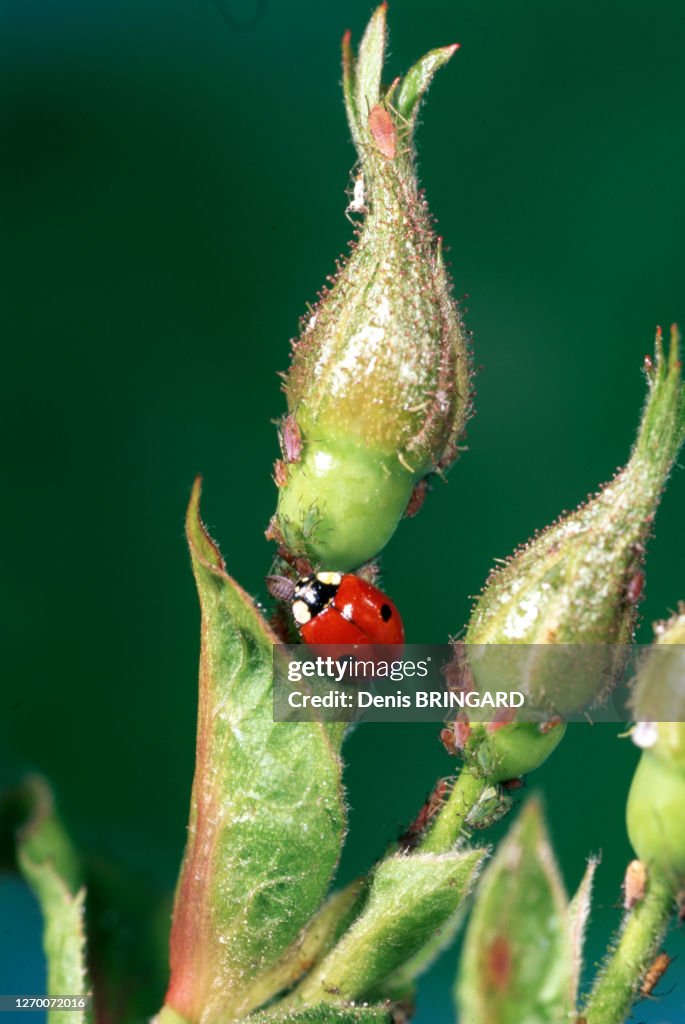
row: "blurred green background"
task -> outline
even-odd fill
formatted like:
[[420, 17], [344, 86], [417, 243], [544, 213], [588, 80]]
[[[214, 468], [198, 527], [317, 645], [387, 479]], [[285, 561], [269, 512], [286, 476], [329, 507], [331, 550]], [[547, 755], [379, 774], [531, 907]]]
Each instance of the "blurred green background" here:
[[[3, 456], [1, 783], [35, 767], [50, 776], [77, 840], [171, 887], [181, 854], [193, 764], [199, 616], [181, 528], [193, 475], [205, 475], [204, 513], [235, 577], [257, 595], [271, 555], [262, 533], [274, 505], [275, 418], [284, 410], [276, 371], [287, 366], [289, 337], [351, 235], [343, 213], [353, 160], [340, 95], [339, 38], [348, 26], [358, 39], [371, 9], [368, 0], [339, 3], [228, 0], [222, 13], [208, 0], [1, 0], [0, 13], [4, 329], [0, 408]], [[463, 48], [433, 86], [419, 134], [421, 176], [450, 248], [456, 295], [465, 295], [478, 372], [477, 416], [469, 426], [469, 450], [417, 519], [403, 524], [383, 558], [385, 584], [404, 614], [410, 641], [437, 644], [461, 628], [491, 564], [611, 476], [628, 452], [645, 390], [640, 368], [657, 323], [685, 320], [685, 129], [685, 7], [680, 0], [511, 1], [507, 0], [395, 0], [390, 9], [390, 78], [429, 48], [459, 40]], [[637, 750], [612, 727], [577, 726], [528, 788], [543, 791], [567, 885], [575, 887], [589, 852], [603, 850], [590, 955], [597, 957], [618, 917], [619, 884], [628, 856], [622, 810]], [[345, 878], [365, 868], [414, 813], [435, 779], [452, 769], [432, 726], [362, 726], [346, 744], [351, 830], [341, 870]], [[643, 628], [685, 596], [685, 476], [676, 470], [660, 511], [650, 552]], [[36, 905], [17, 882], [0, 881], [0, 992], [41, 991], [43, 972]], [[424, 982], [418, 1022], [448, 1024], [455, 955], [452, 950]], [[672, 995], [636, 1010], [639, 1021], [685, 1020], [685, 948], [677, 934], [668, 949], [681, 955], [668, 980], [681, 980]]]

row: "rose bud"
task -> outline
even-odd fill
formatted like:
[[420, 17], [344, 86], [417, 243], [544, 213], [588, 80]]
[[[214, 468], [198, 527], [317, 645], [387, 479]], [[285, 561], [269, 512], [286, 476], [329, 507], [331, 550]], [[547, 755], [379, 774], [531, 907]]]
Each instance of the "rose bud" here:
[[436, 70], [450, 59], [457, 46], [434, 50], [422, 58], [405, 77], [385, 87], [380, 83], [386, 40], [386, 9], [384, 4], [374, 13], [354, 59], [348, 33], [343, 42], [343, 86], [348, 122], [360, 162], [349, 213], [365, 217], [356, 245], [305, 321], [284, 383], [289, 412], [281, 427], [282, 460], [277, 463], [278, 509], [269, 531], [294, 557], [306, 557], [313, 565], [345, 571], [372, 559], [385, 545], [408, 507], [414, 512], [426, 476], [450, 466], [470, 407], [470, 362], [465, 335], [428, 209], [417, 184], [413, 140], [419, 104]]
[[465, 638], [470, 667], [479, 689], [510, 687], [524, 691], [528, 705], [564, 715], [597, 702], [611, 686], [624, 662], [625, 644], [631, 641], [644, 580], [643, 565], [645, 548], [661, 493], [685, 434], [685, 392], [682, 384], [678, 332], [673, 328], [669, 357], [664, 354], [660, 331], [657, 335], [655, 360], [647, 359], [648, 394], [635, 445], [627, 465], [592, 499], [542, 532], [492, 573], [474, 608]]
[[633, 706], [639, 722], [633, 731], [633, 740], [643, 751], [632, 783], [627, 806], [627, 823], [630, 840], [641, 861], [656, 869], [671, 883], [675, 892], [680, 892], [685, 886], [685, 714], [685, 606], [681, 605], [678, 614], [655, 627], [656, 640], [639, 671], [634, 685]]

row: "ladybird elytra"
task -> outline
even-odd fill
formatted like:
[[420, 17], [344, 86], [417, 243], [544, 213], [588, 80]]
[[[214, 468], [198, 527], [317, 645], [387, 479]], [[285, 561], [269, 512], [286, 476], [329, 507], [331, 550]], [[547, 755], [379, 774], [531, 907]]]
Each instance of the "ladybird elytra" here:
[[355, 574], [330, 571], [320, 571], [299, 577], [294, 583], [271, 576], [268, 581], [269, 589], [276, 598], [289, 601], [293, 619], [303, 641], [312, 644], [358, 644], [395, 645], [404, 643], [404, 628], [400, 614], [394, 602], [377, 587]]

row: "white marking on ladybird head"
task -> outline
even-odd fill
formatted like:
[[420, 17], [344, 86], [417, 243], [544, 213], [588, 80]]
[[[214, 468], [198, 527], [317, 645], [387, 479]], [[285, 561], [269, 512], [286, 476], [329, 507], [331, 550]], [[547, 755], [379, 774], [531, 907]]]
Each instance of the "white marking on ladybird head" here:
[[311, 613], [308, 606], [304, 600], [296, 600], [292, 606], [292, 612], [296, 623], [300, 626], [307, 624], [311, 618]]
[[325, 571], [317, 573], [317, 580], [326, 585], [339, 586], [343, 576], [337, 572]]

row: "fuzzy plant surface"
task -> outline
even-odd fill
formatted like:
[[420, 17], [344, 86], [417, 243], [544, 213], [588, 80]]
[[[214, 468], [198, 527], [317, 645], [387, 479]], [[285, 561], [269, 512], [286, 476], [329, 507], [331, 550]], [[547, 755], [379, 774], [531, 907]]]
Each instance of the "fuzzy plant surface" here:
[[350, 256], [304, 321], [284, 381], [287, 408], [279, 425], [282, 458], [276, 463], [277, 506], [267, 534], [277, 545], [271, 614], [241, 588], [201, 520], [199, 479], [187, 510], [186, 535], [202, 613], [196, 757], [185, 851], [173, 902], [140, 896], [132, 880], [74, 850], [45, 781], [32, 776], [0, 802], [0, 855], [36, 893], [43, 915], [48, 994], [72, 993], [86, 1000], [78, 1011], [49, 1010], [50, 1024], [87, 1022], [181, 1024], [404, 1024], [421, 996], [420, 978], [466, 922], [450, 1017], [463, 1024], [622, 1024], [659, 984], [670, 960], [663, 946], [672, 916], [685, 903], [685, 726], [684, 613], [657, 625], [656, 642], [639, 668], [633, 689], [634, 739], [642, 752], [627, 804], [627, 829], [636, 856], [625, 872], [622, 920], [595, 977], [585, 984], [584, 944], [597, 862], [590, 856], [578, 891], [570, 898], [563, 885], [539, 800], [529, 799], [495, 851], [481, 835], [512, 809], [511, 792], [563, 742], [566, 716], [605, 696], [622, 671], [621, 653], [633, 638], [648, 540], [662, 492], [685, 435], [685, 402], [678, 331], [674, 328], [667, 349], [658, 331], [654, 355], [645, 363], [647, 394], [630, 457], [614, 479], [572, 513], [541, 530], [490, 575], [454, 648], [454, 672], [467, 668], [482, 690], [517, 685], [537, 712], [536, 720], [448, 721], [438, 736], [456, 765], [449, 781], [440, 780], [408, 831], [381, 856], [369, 850], [367, 873], [344, 888], [335, 887], [336, 872], [347, 828], [342, 753], [347, 726], [343, 722], [274, 720], [274, 646], [299, 635], [286, 596], [306, 574], [323, 573], [317, 584], [330, 589], [341, 574], [375, 579], [376, 560], [405, 515], [417, 513], [432, 477], [446, 473], [455, 458], [473, 402], [469, 345], [415, 167], [414, 142], [418, 110], [434, 76], [457, 52], [454, 44], [430, 51], [402, 77], [383, 84], [387, 11], [377, 8], [355, 54], [349, 34], [343, 38], [343, 99], [358, 163], [348, 212], [358, 236]]
[[374, 14], [354, 60], [349, 33], [343, 39], [343, 89], [348, 121], [359, 162], [352, 208], [364, 218], [353, 252], [302, 324], [285, 381], [288, 412], [281, 425], [282, 460], [277, 464], [278, 508], [269, 532], [293, 554], [332, 570], [352, 570], [376, 556], [389, 540], [402, 516], [417, 509], [428, 475], [444, 471], [454, 460], [471, 403], [470, 360], [465, 330], [452, 295], [440, 241], [435, 234], [425, 200], [417, 185], [414, 163], [414, 137], [419, 106], [436, 72], [452, 58], [456, 45], [430, 51], [403, 77], [383, 87], [382, 74], [386, 45], [386, 7], [381, 5]]

